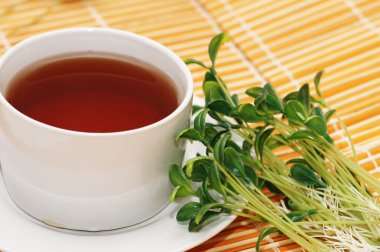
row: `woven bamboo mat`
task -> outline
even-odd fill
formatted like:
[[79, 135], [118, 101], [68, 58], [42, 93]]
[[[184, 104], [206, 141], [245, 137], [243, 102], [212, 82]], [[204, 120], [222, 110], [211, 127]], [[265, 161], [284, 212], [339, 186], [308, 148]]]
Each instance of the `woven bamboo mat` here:
[[[80, 1], [36, 0], [0, 0], [0, 54], [21, 40], [36, 34], [55, 29], [82, 26], [111, 27], [135, 32], [159, 41], [172, 49], [183, 58], [189, 57], [206, 60], [208, 42], [213, 35], [223, 30], [233, 36], [233, 41], [221, 51], [218, 61], [218, 68], [229, 88], [245, 100], [244, 91], [247, 87], [271, 82], [283, 94], [297, 88], [305, 82], [310, 82], [317, 71], [324, 69], [325, 73], [322, 82], [322, 90], [331, 106], [335, 108], [346, 123], [357, 148], [361, 165], [372, 172], [376, 176], [380, 178], [380, 1], [374, 0], [259, 0], [84, 0]], [[254, 251], [255, 242], [260, 231], [260, 225], [239, 217], [236, 221], [219, 234], [191, 251]], [[270, 236], [262, 247], [263, 251], [299, 251], [303, 250], [285, 237]], [[337, 123], [332, 121], [330, 128], [337, 145], [350, 156], [347, 139]], [[196, 95], [202, 96], [201, 87], [203, 71], [195, 66], [191, 68], [196, 85], [194, 91]], [[284, 152], [278, 154], [285, 156], [290, 154]]]

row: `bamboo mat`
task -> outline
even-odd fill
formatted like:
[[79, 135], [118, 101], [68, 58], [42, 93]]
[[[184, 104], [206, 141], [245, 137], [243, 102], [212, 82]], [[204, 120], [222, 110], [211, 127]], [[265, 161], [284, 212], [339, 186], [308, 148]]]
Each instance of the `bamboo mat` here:
[[[361, 165], [372, 172], [376, 176], [380, 178], [380, 1], [372, 0], [259, 0], [85, 0], [81, 1], [33, 0], [0, 0], [0, 54], [21, 40], [36, 34], [61, 28], [85, 26], [111, 27], [135, 32], [152, 38], [168, 46], [183, 58], [194, 58], [207, 61], [207, 45], [212, 36], [222, 31], [228, 32], [234, 40], [220, 52], [217, 68], [232, 91], [239, 94], [241, 99], [246, 100], [244, 90], [251, 86], [264, 84], [270, 82], [283, 94], [299, 87], [306, 82], [310, 82], [317, 71], [324, 69], [325, 73], [322, 82], [322, 90], [331, 106], [336, 109], [347, 125], [358, 151]], [[236, 221], [215, 237], [191, 251], [254, 251], [255, 242], [260, 231], [261, 224], [252, 222], [240, 217]], [[263, 251], [303, 251], [284, 236], [271, 236], [264, 241]], [[347, 139], [336, 121], [332, 121], [329, 127], [338, 146], [350, 156]], [[194, 93], [202, 97], [201, 86], [203, 71], [196, 67], [191, 67], [195, 83]], [[279, 155], [285, 156], [290, 154], [282, 151]]]

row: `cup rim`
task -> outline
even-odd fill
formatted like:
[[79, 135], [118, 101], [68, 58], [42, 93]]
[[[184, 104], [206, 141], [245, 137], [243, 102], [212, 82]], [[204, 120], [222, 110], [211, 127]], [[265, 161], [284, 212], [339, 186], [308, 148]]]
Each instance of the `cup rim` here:
[[138, 128], [129, 130], [113, 132], [84, 132], [65, 129], [49, 125], [34, 119], [22, 113], [15, 108], [5, 99], [4, 94], [0, 93], [0, 101], [8, 110], [30, 123], [34, 125], [45, 129], [51, 131], [68, 135], [105, 137], [125, 135], [130, 135], [140, 133], [154, 129], [166, 124], [181, 114], [186, 108], [191, 101], [193, 96], [193, 79], [190, 71], [181, 58], [170, 49], [158, 42], [144, 36], [131, 32], [117, 29], [109, 28], [83, 27], [76, 28], [68, 28], [51, 31], [39, 34], [26, 39], [13, 46], [0, 57], [0, 67], [11, 58], [13, 54], [32, 43], [36, 43], [40, 40], [48, 40], [50, 36], [63, 35], [78, 32], [89, 33], [115, 34], [123, 36], [127, 39], [132, 37], [139, 40], [143, 43], [149, 45], [168, 57], [177, 65], [184, 76], [186, 81], [185, 86], [186, 90], [185, 95], [175, 110], [164, 118], [151, 124]]

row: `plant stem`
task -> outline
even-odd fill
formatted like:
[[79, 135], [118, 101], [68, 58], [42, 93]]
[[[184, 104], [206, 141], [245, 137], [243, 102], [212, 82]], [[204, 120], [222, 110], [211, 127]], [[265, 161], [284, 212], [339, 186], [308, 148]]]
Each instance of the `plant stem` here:
[[[259, 190], [253, 188], [257, 195], [257, 196], [250, 191], [243, 185], [241, 184], [240, 180], [235, 177], [227, 172], [221, 164], [217, 164], [220, 171], [225, 175], [228, 182], [238, 192], [242, 195], [255, 210], [254, 212], [259, 216], [263, 218], [276, 227], [294, 241], [306, 249], [310, 251], [328, 251], [329, 249], [322, 243], [320, 241], [310, 237], [301, 229], [298, 228], [284, 213]], [[265, 202], [272, 207], [268, 208], [265, 203]], [[278, 212], [275, 215], [273, 211]]]

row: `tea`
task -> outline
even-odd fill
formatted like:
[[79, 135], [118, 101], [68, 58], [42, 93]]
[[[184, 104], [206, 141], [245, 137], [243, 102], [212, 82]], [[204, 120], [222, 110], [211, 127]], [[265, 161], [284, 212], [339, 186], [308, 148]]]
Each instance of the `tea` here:
[[159, 121], [174, 111], [178, 105], [177, 93], [171, 79], [155, 67], [149, 64], [102, 55], [97, 56], [63, 57], [46, 60], [29, 67], [15, 77], [6, 93], [6, 98], [17, 110], [34, 119], [52, 126], [70, 130], [85, 132], [116, 132], [139, 128]]

